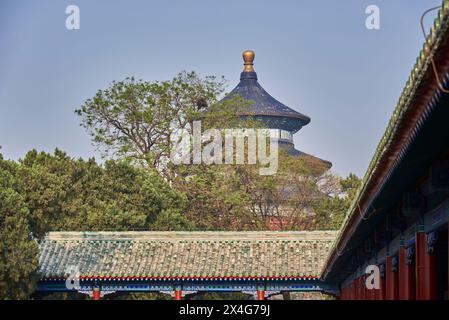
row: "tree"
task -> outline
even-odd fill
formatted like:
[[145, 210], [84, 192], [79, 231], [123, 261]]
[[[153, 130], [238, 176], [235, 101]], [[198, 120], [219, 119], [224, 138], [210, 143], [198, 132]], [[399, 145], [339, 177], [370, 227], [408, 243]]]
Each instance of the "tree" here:
[[36, 237], [42, 237], [46, 232], [63, 230], [72, 231], [90, 231], [107, 230], [116, 231], [139, 230], [149, 230], [159, 214], [163, 211], [171, 209], [182, 210], [185, 206], [185, 200], [183, 196], [171, 188], [156, 172], [137, 168], [124, 161], [107, 161], [102, 167], [92, 159], [85, 161], [81, 159], [75, 160], [60, 150], [56, 150], [53, 155], [32, 150], [20, 161], [16, 172], [18, 188], [30, 212], [30, 222], [31, 230]]
[[325, 173], [328, 169], [327, 165], [322, 161], [316, 158], [308, 156], [296, 157], [291, 156], [281, 149], [279, 152], [279, 167], [276, 174], [269, 176], [263, 176], [259, 175], [257, 169], [253, 167], [245, 167], [240, 169], [241, 182], [250, 198], [250, 208], [254, 216], [259, 216], [264, 223], [264, 228], [287, 230], [307, 230], [315, 228], [313, 206], [327, 197], [329, 192], [332, 192], [334, 186], [330, 182], [334, 176]]
[[194, 72], [182, 72], [169, 81], [146, 82], [129, 77], [122, 81], [113, 81], [109, 88], [103, 90], [99, 90], [93, 98], [87, 100], [75, 113], [81, 117], [81, 124], [89, 133], [92, 137], [94, 144], [103, 152], [103, 156], [111, 158], [130, 159], [134, 163], [157, 170], [163, 174], [166, 179], [170, 180], [176, 168], [167, 166], [171, 147], [174, 142], [171, 133], [183, 130], [192, 133], [192, 124], [194, 120], [202, 120], [204, 127], [220, 128], [224, 123], [228, 126], [236, 124], [238, 119], [237, 114], [250, 104], [239, 97], [236, 97], [217, 103], [225, 87], [225, 81], [212, 76], [201, 78]]
[[203, 111], [209, 106], [217, 102], [217, 97], [224, 91], [224, 79], [218, 80], [214, 77], [199, 78], [195, 72], [181, 72], [170, 81], [154, 82], [147, 82], [130, 77], [118, 82], [113, 81], [110, 87], [104, 90], [99, 90], [93, 98], [86, 101], [81, 107], [74, 112], [82, 118], [81, 123], [88, 131], [99, 148], [103, 150], [105, 155], [111, 155], [117, 158], [130, 158], [140, 163], [154, 167], [158, 167], [164, 159], [169, 156], [170, 140], [170, 132], [177, 129], [184, 129]]
[[162, 211], [157, 217], [155, 222], [151, 226], [152, 229], [158, 231], [195, 231], [195, 224], [184, 216], [176, 209], [168, 209]]
[[249, 208], [250, 198], [241, 182], [241, 179], [236, 165], [196, 165], [186, 166], [187, 175], [178, 177], [173, 183], [174, 187], [181, 192], [185, 194], [188, 200], [188, 205], [185, 216], [194, 223], [199, 230], [259, 230], [262, 226], [257, 217], [253, 215]]
[[[93, 98], [88, 100], [76, 112], [81, 118], [81, 123], [93, 137], [93, 141], [108, 155], [118, 158], [130, 159], [131, 163], [140, 165], [149, 170], [159, 172], [175, 191], [182, 193], [187, 201], [186, 210], [177, 210], [178, 214], [170, 214], [176, 222], [181, 216], [186, 218], [201, 230], [261, 230], [274, 224], [283, 229], [307, 229], [316, 227], [313, 209], [320, 201], [325, 202], [339, 192], [340, 185], [335, 176], [324, 173], [328, 170], [324, 163], [312, 157], [295, 158], [281, 153], [279, 171], [275, 176], [260, 177], [256, 166], [222, 165], [176, 165], [168, 161], [172, 139], [170, 133], [182, 129], [192, 134], [192, 121], [201, 120], [204, 130], [211, 128], [263, 128], [263, 123], [251, 117], [239, 117], [240, 113], [252, 105], [253, 101], [248, 101], [236, 96], [219, 101], [220, 95], [224, 90], [224, 80], [217, 81], [216, 77], [208, 77], [201, 79], [195, 72], [185, 73], [179, 74], [170, 81], [154, 82], [135, 81], [132, 77], [120, 82], [113, 82], [109, 88], [99, 91]], [[170, 223], [166, 213], [157, 220], [158, 228], [163, 228], [162, 221], [167, 224], [166, 228], [171, 229], [186, 224], [178, 222]]]
[[314, 210], [316, 214], [315, 220], [318, 229], [336, 229], [340, 228], [347, 213], [356, 195], [361, 182], [361, 181], [355, 174], [351, 173], [344, 179], [338, 179], [340, 185], [339, 192], [325, 198], [314, 206]]
[[36, 282], [36, 272], [38, 265], [38, 258], [37, 260], [38, 248], [37, 243], [32, 237], [28, 225], [28, 218], [29, 212], [24, 202], [22, 197], [15, 189], [16, 182], [14, 178], [15, 164], [4, 160], [0, 153], [0, 259], [0, 299], [26, 299], [33, 292]]
[[187, 204], [184, 196], [170, 187], [156, 172], [135, 167], [126, 162], [109, 160], [102, 166], [96, 163], [94, 159], [84, 160], [71, 158], [64, 152], [57, 150], [52, 154], [31, 150], [20, 162], [6, 161], [0, 156], [0, 299], [26, 299], [33, 291], [39, 276], [37, 272], [38, 264], [38, 241], [49, 231], [90, 231], [105, 230], [116, 231], [139, 230], [193, 230], [195, 225], [180, 214]]

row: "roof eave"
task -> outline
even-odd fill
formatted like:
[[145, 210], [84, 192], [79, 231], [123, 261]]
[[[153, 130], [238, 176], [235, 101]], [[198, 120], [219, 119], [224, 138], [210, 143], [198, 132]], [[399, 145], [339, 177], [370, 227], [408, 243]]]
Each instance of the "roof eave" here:
[[356, 197], [352, 204], [350, 209], [326, 262], [323, 271], [323, 279], [327, 278], [336, 261], [359, 225], [367, 209], [385, 183], [389, 175], [394, 168], [401, 154], [412, 141], [413, 136], [418, 132], [428, 104], [428, 100], [432, 98], [432, 93], [439, 90], [438, 84], [432, 70], [430, 57], [426, 53], [432, 48], [431, 53], [434, 57], [435, 64], [439, 67], [440, 80], [449, 70], [449, 44], [445, 41], [447, 37], [449, 21], [449, 0], [444, 0], [443, 5], [434, 24], [431, 34], [427, 38], [398, 103], [392, 117], [371, 161]]

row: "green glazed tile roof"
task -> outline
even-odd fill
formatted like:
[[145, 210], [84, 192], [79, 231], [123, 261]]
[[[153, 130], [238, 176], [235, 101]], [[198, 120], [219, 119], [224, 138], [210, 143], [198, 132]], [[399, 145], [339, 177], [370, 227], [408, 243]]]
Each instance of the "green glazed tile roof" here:
[[67, 270], [74, 266], [79, 268], [81, 276], [114, 277], [283, 277], [318, 276], [335, 236], [335, 231], [313, 231], [309, 232], [50, 232], [40, 244], [39, 269], [42, 278], [67, 277]]
[[[358, 214], [359, 207], [362, 196], [367, 192], [371, 181], [377, 170], [384, 156], [394, 143], [397, 131], [404, 123], [405, 114], [414, 106], [414, 100], [420, 87], [424, 83], [429, 80], [425, 78], [426, 73], [432, 72], [431, 60], [429, 57], [434, 56], [437, 52], [441, 51], [441, 47], [447, 40], [449, 32], [449, 0], [443, 0], [441, 9], [438, 12], [437, 16], [431, 29], [416, 60], [415, 64], [406, 83], [384, 133], [371, 160], [356, 196], [348, 212], [331, 251], [332, 253], [328, 258], [325, 265], [328, 270], [331, 266], [331, 260], [334, 255], [339, 255], [339, 251], [343, 250], [340, 243], [344, 231], [350, 228], [349, 224], [354, 215]], [[431, 81], [435, 74], [431, 73]]]

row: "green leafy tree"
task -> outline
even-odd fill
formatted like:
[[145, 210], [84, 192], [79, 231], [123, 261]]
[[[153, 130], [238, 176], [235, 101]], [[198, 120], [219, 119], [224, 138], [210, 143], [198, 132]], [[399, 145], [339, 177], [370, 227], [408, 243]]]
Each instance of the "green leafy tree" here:
[[170, 132], [176, 129], [184, 129], [195, 119], [211, 105], [217, 102], [217, 97], [224, 91], [224, 79], [218, 80], [214, 77], [201, 78], [194, 72], [182, 72], [171, 80], [159, 82], [148, 82], [130, 77], [123, 81], [113, 82], [109, 88], [103, 90], [99, 90], [93, 98], [87, 100], [80, 108], [75, 111], [82, 119], [81, 123], [92, 136], [94, 141], [104, 154], [117, 158], [129, 158], [141, 164], [157, 167], [161, 165], [170, 152]]
[[194, 72], [189, 73], [183, 72], [169, 81], [155, 82], [136, 81], [132, 78], [112, 83], [109, 88], [100, 91], [92, 98], [86, 101], [76, 112], [81, 118], [81, 123], [93, 137], [93, 141], [109, 156], [128, 159], [150, 170], [156, 170], [169, 182], [173, 189], [182, 193], [188, 201], [186, 210], [177, 210], [180, 214], [170, 216], [175, 220], [172, 225], [167, 213], [161, 216], [155, 225], [159, 228], [171, 230], [185, 224], [177, 222], [182, 215], [201, 230], [261, 230], [276, 224], [281, 229], [308, 229], [315, 227], [311, 215], [311, 208], [328, 195], [318, 187], [327, 168], [324, 164], [307, 157], [299, 159], [287, 156], [282, 156], [279, 173], [272, 177], [261, 177], [254, 166], [222, 165], [175, 165], [169, 161], [171, 142], [170, 132], [182, 128], [191, 134], [191, 125], [194, 120], [201, 120], [203, 130], [210, 128], [261, 128], [264, 124], [250, 117], [243, 118], [238, 116], [243, 110], [250, 111], [252, 103], [237, 96], [219, 102], [220, 96], [224, 91], [224, 81], [211, 77], [201, 78]]
[[[238, 225], [246, 229], [251, 228], [251, 220], [248, 216], [245, 202], [247, 198], [244, 188], [234, 182], [238, 179], [236, 173], [218, 166], [175, 165], [169, 161], [171, 142], [170, 133], [181, 128], [192, 134], [192, 122], [200, 119], [203, 130], [210, 128], [246, 128], [259, 126], [260, 122], [249, 117], [243, 120], [237, 115], [252, 103], [235, 96], [225, 101], [217, 102], [224, 90], [224, 80], [213, 77], [200, 78], [195, 72], [182, 72], [169, 81], [153, 82], [137, 81], [130, 77], [122, 81], [112, 83], [109, 88], [99, 91], [93, 98], [86, 101], [76, 112], [81, 118], [81, 124], [88, 130], [97, 146], [104, 151], [104, 155], [119, 158], [129, 159], [131, 163], [141, 165], [147, 169], [158, 172], [169, 182], [173, 189], [182, 193], [188, 201], [186, 210], [178, 210], [179, 214], [174, 215], [172, 210], [170, 216], [175, 220], [173, 224], [168, 221], [169, 215], [165, 212], [153, 226], [164, 229], [177, 229], [181, 226], [190, 228], [188, 224], [179, 221], [182, 215], [193, 222], [198, 229], [231, 229]], [[162, 221], [168, 225], [163, 227]]]
[[81, 159], [74, 160], [58, 149], [53, 155], [33, 150], [28, 153], [17, 167], [18, 187], [30, 212], [30, 223], [33, 234], [38, 237], [42, 237], [46, 232], [62, 230], [73, 231], [92, 231], [107, 230], [116, 231], [139, 230], [149, 230], [159, 214], [164, 210], [175, 208], [180, 211], [185, 205], [185, 200], [183, 196], [174, 190], [155, 172], [138, 168], [126, 162], [109, 160], [102, 167], [92, 159], [85, 161]]
[[[315, 228], [313, 217], [313, 206], [327, 196], [327, 192], [333, 189], [332, 184], [328, 184], [329, 174], [324, 174], [328, 169], [327, 165], [322, 161], [311, 156], [295, 157], [291, 156], [284, 150], [279, 150], [278, 159], [279, 165], [278, 170], [274, 175], [266, 176], [259, 175], [258, 169], [253, 166], [248, 166], [240, 168], [241, 184], [245, 189], [250, 198], [249, 204], [252, 215], [262, 220], [264, 228], [287, 230], [309, 230]], [[326, 190], [321, 186], [326, 185]]]
[[14, 176], [16, 164], [3, 160], [0, 153], [0, 263], [0, 299], [24, 299], [28, 298], [35, 288], [36, 280], [36, 272], [38, 265], [38, 258], [37, 260], [38, 249], [37, 242], [32, 238], [28, 224], [28, 218], [29, 212], [22, 197], [16, 190], [16, 182]]
[[314, 206], [315, 216], [315, 223], [319, 229], [339, 229], [347, 213], [351, 204], [354, 200], [357, 191], [360, 185], [361, 181], [355, 174], [351, 173], [344, 179], [338, 179], [340, 187], [338, 193], [335, 193], [323, 199]]
[[196, 228], [193, 222], [189, 220], [176, 209], [168, 209], [162, 211], [157, 217], [155, 221], [151, 226], [152, 230], [161, 231], [194, 231]]

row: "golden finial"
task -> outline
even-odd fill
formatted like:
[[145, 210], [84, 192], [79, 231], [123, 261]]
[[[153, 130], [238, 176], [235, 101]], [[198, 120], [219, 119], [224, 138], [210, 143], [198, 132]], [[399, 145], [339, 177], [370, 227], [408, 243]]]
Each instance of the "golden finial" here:
[[245, 50], [242, 54], [244, 62], [244, 68], [243, 72], [254, 72], [253, 63], [255, 56], [255, 55], [254, 51], [250, 50]]

